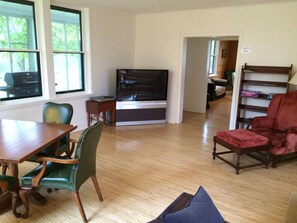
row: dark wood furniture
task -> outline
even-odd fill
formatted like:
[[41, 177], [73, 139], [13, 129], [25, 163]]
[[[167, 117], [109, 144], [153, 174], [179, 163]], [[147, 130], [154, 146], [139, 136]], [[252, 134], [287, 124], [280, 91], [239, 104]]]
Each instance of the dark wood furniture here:
[[[236, 169], [236, 174], [239, 174], [239, 170], [246, 168], [253, 167], [261, 165], [265, 165], [266, 170], [269, 164], [269, 150], [272, 146], [268, 143], [268, 139], [262, 136], [256, 134], [247, 130], [240, 130], [243, 132], [238, 134], [241, 135], [246, 139], [246, 142], [236, 142], [236, 137], [232, 138], [232, 131], [239, 131], [237, 130], [227, 130], [231, 136], [229, 141], [227, 138], [221, 137], [217, 132], [217, 135], [213, 137], [214, 144], [213, 151], [212, 156], [213, 154], [213, 159], [218, 158], [231, 166]], [[248, 165], [241, 165], [240, 158], [242, 154], [247, 154], [260, 162]], [[222, 157], [221, 155], [229, 154], [234, 152], [237, 156], [235, 164]], [[216, 145], [217, 143], [224, 147], [228, 149], [227, 151], [219, 152], [215, 151], [217, 150]], [[256, 152], [265, 152], [265, 158], [256, 156], [251, 153]], [[251, 143], [253, 137], [258, 143]], [[245, 135], [244, 131], [247, 133]]]
[[225, 79], [210, 79], [210, 81], [208, 83], [208, 87], [207, 91], [209, 96], [209, 101], [213, 101], [226, 96], [226, 88], [227, 80]]
[[29, 216], [29, 203], [28, 196], [33, 192], [40, 187], [53, 188], [70, 191], [76, 203], [84, 222], [88, 222], [82, 205], [79, 193], [79, 189], [83, 183], [91, 177], [95, 188], [100, 201], [103, 201], [103, 197], [96, 176], [96, 153], [103, 128], [103, 122], [98, 122], [93, 125], [82, 132], [79, 138], [74, 156], [76, 158], [70, 158], [66, 159], [63, 157], [40, 157], [39, 160], [43, 163], [32, 170], [21, 178], [21, 185], [20, 196], [25, 207], [25, 212], [23, 215], [23, 219]]
[[[10, 174], [16, 178], [18, 178], [18, 164], [21, 163], [34, 155], [53, 143], [57, 142], [72, 131], [78, 127], [74, 125], [62, 124], [49, 124], [40, 122], [22, 121], [18, 120], [0, 119], [0, 163], [8, 163], [10, 172]], [[11, 204], [11, 200], [5, 200], [5, 204], [0, 203], [0, 207], [5, 208]], [[38, 193], [34, 198], [39, 199], [41, 198]], [[6, 201], [8, 203], [6, 206]]]
[[[241, 76], [239, 94], [238, 103], [236, 124], [236, 128], [245, 128], [249, 123], [251, 118], [255, 116], [252, 112], [262, 113], [265, 115], [267, 111], [268, 102], [273, 94], [278, 93], [284, 93], [288, 92], [288, 81], [290, 80], [292, 71], [292, 65], [288, 67], [268, 66], [259, 66], [249, 65], [245, 64], [241, 70]], [[256, 97], [252, 97], [240, 95], [242, 90], [246, 90], [257, 91], [261, 93]]]
[[273, 96], [269, 104], [268, 110], [266, 116], [262, 116], [254, 117], [251, 121], [250, 129], [249, 130], [259, 135], [266, 137], [271, 145], [270, 154], [272, 158], [272, 167], [276, 168], [278, 162], [286, 161], [297, 158], [297, 114], [296, 116], [297, 108], [297, 92], [296, 90], [289, 93], [281, 94], [277, 94]]
[[112, 114], [112, 121], [111, 119], [112, 125], [115, 125], [116, 115], [116, 101], [113, 99], [109, 99], [107, 100], [98, 101], [90, 100], [86, 101], [86, 107], [88, 115], [88, 126], [92, 125], [91, 124], [92, 118], [92, 114], [94, 114], [97, 121], [99, 121], [99, 116], [102, 111], [103, 114], [103, 121], [106, 125], [106, 112], [109, 112], [109, 110]]

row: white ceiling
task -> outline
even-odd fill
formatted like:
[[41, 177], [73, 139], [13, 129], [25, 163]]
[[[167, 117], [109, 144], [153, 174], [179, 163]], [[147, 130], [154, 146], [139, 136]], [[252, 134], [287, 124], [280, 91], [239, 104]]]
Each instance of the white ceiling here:
[[176, 11], [181, 10], [200, 9], [222, 7], [235, 6], [255, 4], [261, 4], [278, 2], [282, 2], [297, 1], [297, 0], [73, 0], [82, 3], [90, 3], [101, 7], [106, 8], [134, 13], [148, 13], [155, 12]]

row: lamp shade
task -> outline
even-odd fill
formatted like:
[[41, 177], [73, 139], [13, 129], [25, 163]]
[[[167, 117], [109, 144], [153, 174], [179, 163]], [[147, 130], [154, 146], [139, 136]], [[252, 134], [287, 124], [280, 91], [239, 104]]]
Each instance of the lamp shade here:
[[296, 72], [289, 82], [289, 84], [297, 85], [297, 72]]

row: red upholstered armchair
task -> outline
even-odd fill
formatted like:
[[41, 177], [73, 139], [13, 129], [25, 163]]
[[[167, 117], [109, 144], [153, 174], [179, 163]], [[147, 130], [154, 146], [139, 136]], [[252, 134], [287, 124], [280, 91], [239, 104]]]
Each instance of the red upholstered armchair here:
[[268, 138], [270, 143], [272, 146], [270, 153], [273, 159], [273, 167], [276, 167], [276, 164], [279, 159], [280, 155], [297, 153], [297, 91], [293, 91], [293, 92], [285, 94], [277, 94], [273, 96], [269, 105], [268, 108], [267, 116], [257, 117], [253, 118], [250, 131], [251, 131]]

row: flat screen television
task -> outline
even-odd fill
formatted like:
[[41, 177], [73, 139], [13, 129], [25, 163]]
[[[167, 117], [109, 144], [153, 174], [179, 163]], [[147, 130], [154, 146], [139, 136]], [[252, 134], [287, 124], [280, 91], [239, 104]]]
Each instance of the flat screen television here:
[[169, 70], [145, 69], [117, 69], [116, 76], [117, 83], [116, 86], [116, 97], [117, 101], [152, 101], [167, 100], [168, 71]]

